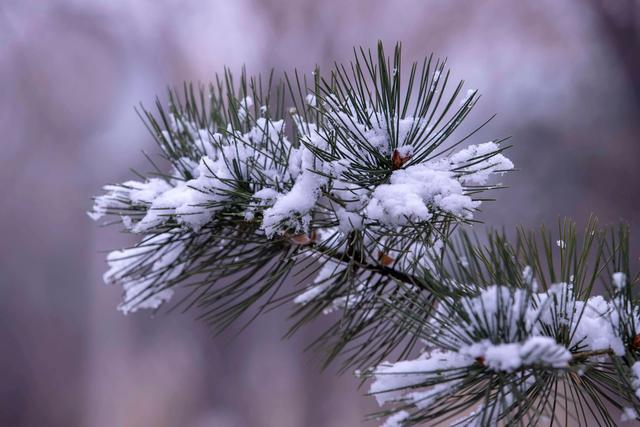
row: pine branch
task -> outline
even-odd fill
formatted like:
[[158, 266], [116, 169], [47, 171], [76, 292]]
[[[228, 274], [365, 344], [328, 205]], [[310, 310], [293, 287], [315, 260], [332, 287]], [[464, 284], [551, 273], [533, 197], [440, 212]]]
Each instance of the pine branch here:
[[[459, 140], [450, 140], [479, 98], [473, 90], [458, 105], [462, 82], [447, 94], [450, 75], [443, 62], [429, 57], [420, 64], [412, 64], [405, 84], [399, 44], [389, 61], [380, 43], [376, 51], [355, 50], [353, 63], [336, 66], [325, 75], [316, 70], [310, 80], [296, 72], [279, 81], [274, 75], [250, 77], [243, 71], [237, 84], [228, 69], [208, 87], [185, 84], [181, 93], [170, 89], [168, 109], [156, 100], [156, 114], [142, 107], [138, 111], [172, 169], [166, 173], [153, 162], [155, 173], [146, 180], [106, 186], [106, 194], [97, 198], [91, 215], [95, 220], [107, 215], [118, 217], [126, 230], [142, 237], [138, 246], [109, 254], [106, 281], [122, 284], [126, 295], [120, 308], [126, 313], [142, 308], [157, 308], [171, 299], [178, 285], [189, 291], [180, 301], [185, 308], [199, 306], [204, 319], [224, 328], [255, 306], [258, 313], [292, 300], [296, 303], [292, 332], [326, 311], [340, 311], [339, 321], [316, 342], [328, 350], [329, 360], [348, 352], [346, 366], [378, 362], [393, 351], [407, 334], [388, 324], [389, 311], [381, 302], [383, 298], [397, 299], [409, 289], [418, 288], [428, 293], [424, 300], [433, 304], [442, 290], [440, 283], [424, 273], [426, 252], [435, 251], [459, 224], [471, 223], [485, 191], [501, 187], [487, 180], [513, 167], [497, 141], [454, 150], [487, 122]], [[296, 292], [283, 292], [287, 278], [298, 277]]]
[[[413, 331], [428, 347], [419, 359], [381, 365], [366, 372], [365, 377], [373, 377], [371, 392], [381, 404], [392, 404], [395, 408], [375, 414], [374, 418], [388, 416], [400, 425], [435, 423], [453, 419], [461, 425], [532, 424], [562, 422], [565, 417], [572, 417], [580, 425], [617, 425], [607, 404], [623, 410], [626, 418], [637, 419], [640, 406], [640, 330], [640, 302], [637, 297], [638, 276], [630, 273], [628, 227], [600, 229], [592, 219], [580, 239], [573, 223], [566, 221], [560, 223], [558, 236], [554, 238], [543, 228], [539, 236], [520, 230], [516, 244], [512, 245], [503, 233], [490, 233], [486, 244], [480, 245], [465, 233], [450, 241], [444, 256], [432, 273], [452, 288], [450, 296], [440, 300], [435, 310], [415, 304], [421, 291], [406, 296], [407, 304], [387, 303], [396, 310], [394, 319]], [[595, 293], [595, 282], [604, 286], [609, 301]]]

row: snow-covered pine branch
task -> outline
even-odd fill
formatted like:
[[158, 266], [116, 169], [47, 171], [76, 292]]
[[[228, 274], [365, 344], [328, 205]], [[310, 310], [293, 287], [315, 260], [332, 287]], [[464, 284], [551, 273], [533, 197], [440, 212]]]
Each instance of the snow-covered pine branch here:
[[[181, 96], [171, 90], [168, 109], [157, 102], [157, 113], [141, 111], [170, 168], [168, 172], [160, 168], [146, 179], [105, 186], [105, 194], [96, 198], [90, 216], [97, 221], [108, 215], [116, 218], [128, 232], [140, 237], [137, 246], [109, 253], [105, 282], [122, 284], [125, 299], [119, 308], [126, 313], [142, 308], [156, 308], [171, 299], [177, 285], [188, 285], [187, 303], [202, 307], [206, 318], [224, 327], [257, 302], [262, 309], [289, 297], [296, 301], [294, 329], [324, 312], [341, 309], [343, 318], [318, 341], [334, 347], [334, 355], [356, 339], [367, 335], [366, 344], [379, 347], [368, 355], [382, 358], [393, 346], [381, 346], [399, 331], [375, 328], [388, 310], [378, 302], [381, 295], [403, 293], [408, 286], [430, 287], [422, 278], [428, 266], [426, 254], [437, 250], [456, 224], [472, 222], [483, 192], [500, 186], [492, 177], [514, 168], [499, 141], [462, 146], [482, 125], [454, 139], [454, 133], [478, 100], [475, 90], [461, 96], [462, 82], [448, 92], [449, 75], [444, 63], [430, 58], [413, 66], [402, 81], [400, 49], [397, 45], [390, 63], [380, 45], [374, 55], [361, 51], [347, 67], [338, 66], [325, 77], [316, 70], [310, 82], [296, 73], [277, 83], [273, 76], [249, 78], [243, 73], [236, 87], [229, 72], [206, 89], [186, 85]], [[294, 295], [278, 292], [295, 267], [308, 269]]]
[[[414, 304], [398, 306], [396, 319], [420, 337], [426, 348], [418, 358], [380, 365], [364, 373], [373, 379], [369, 390], [379, 404], [390, 408], [375, 416], [387, 417], [385, 427], [449, 421], [453, 425], [554, 425], [569, 417], [580, 425], [617, 425], [618, 421], [637, 420], [640, 407], [640, 329], [640, 303], [631, 288], [639, 280], [629, 272], [628, 230], [624, 226], [608, 241], [609, 230], [598, 230], [593, 223], [587, 229], [581, 244], [572, 224], [565, 223], [556, 245], [544, 232], [539, 240], [521, 231], [517, 245], [510, 245], [503, 234], [493, 233], [485, 247], [469, 246], [466, 236], [451, 242], [451, 247], [464, 248], [461, 252], [451, 249], [444, 257], [457, 265], [436, 270], [443, 282], [461, 291], [441, 300], [434, 310]], [[613, 406], [622, 411], [622, 417], [616, 420], [611, 412]], [[595, 292], [600, 284], [607, 298]], [[415, 296], [407, 296], [408, 301], [415, 301]], [[474, 283], [463, 282], [465, 276]], [[543, 248], [535, 246], [542, 240]]]

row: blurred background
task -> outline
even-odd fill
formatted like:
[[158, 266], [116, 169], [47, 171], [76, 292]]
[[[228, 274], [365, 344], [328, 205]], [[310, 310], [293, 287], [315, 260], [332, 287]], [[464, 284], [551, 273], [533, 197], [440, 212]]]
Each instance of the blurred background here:
[[301, 352], [314, 330], [282, 342], [286, 321], [282, 312], [268, 314], [235, 339], [231, 332], [213, 339], [211, 330], [189, 313], [123, 315], [115, 310], [121, 290], [103, 285], [104, 251], [125, 246], [130, 241], [115, 228], [100, 228], [84, 214], [103, 184], [132, 178], [129, 168], [149, 170], [141, 151], [155, 152], [151, 139], [132, 108], [138, 101], [150, 106], [155, 96], [184, 80], [207, 81], [225, 65], [237, 70], [245, 63], [250, 72], [296, 68], [305, 71], [349, 59], [353, 44], [374, 47], [377, 40], [403, 41], [405, 59], [419, 59], [431, 52], [447, 58], [455, 76], [484, 95], [470, 120], [478, 124], [495, 112], [498, 116], [474, 141], [512, 135], [511, 157], [521, 170], [504, 179], [510, 188], [497, 194], [500, 203], [487, 204], [480, 218], [493, 226], [554, 224], [560, 216], [572, 216], [582, 225], [592, 212], [605, 223], [626, 219], [633, 225], [635, 242], [640, 238], [638, 181], [640, 177], [640, 2], [634, 0], [416, 1], [153, 0], [137, 1], [113, 0], [0, 0], [0, 347], [0, 426], [154, 426], [223, 427], [264, 426], [359, 426], [375, 404], [349, 375], [339, 376], [332, 369], [320, 374], [317, 355]]

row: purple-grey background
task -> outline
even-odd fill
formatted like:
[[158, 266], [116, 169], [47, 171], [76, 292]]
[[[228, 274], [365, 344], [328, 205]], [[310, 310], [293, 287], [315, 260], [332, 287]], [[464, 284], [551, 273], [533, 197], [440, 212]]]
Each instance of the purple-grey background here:
[[377, 39], [403, 42], [405, 59], [420, 59], [430, 52], [447, 57], [454, 74], [484, 95], [470, 121], [478, 123], [496, 111], [499, 115], [474, 142], [513, 135], [511, 156], [520, 170], [504, 179], [510, 188], [498, 193], [499, 202], [487, 206], [481, 217], [487, 224], [502, 226], [552, 224], [567, 214], [582, 223], [594, 212], [604, 223], [624, 218], [638, 231], [640, 160], [640, 3], [634, 0], [424, 1], [144, 0], [0, 0], [0, 426], [186, 426], [190, 427], [295, 426], [357, 426], [375, 406], [349, 375], [338, 377], [332, 369], [320, 374], [317, 355], [301, 352], [312, 331], [287, 341], [279, 340], [286, 326], [283, 311], [267, 315], [234, 340], [229, 332], [212, 340], [210, 328], [194, 320], [195, 313], [150, 316], [145, 312], [125, 317], [114, 309], [120, 298], [119, 288], [105, 286], [100, 279], [105, 267], [103, 251], [125, 245], [129, 240], [115, 229], [100, 228], [84, 214], [102, 184], [131, 178], [129, 167], [148, 170], [140, 150], [154, 151], [152, 141], [132, 109], [140, 101], [148, 105], [170, 84], [178, 85], [184, 80], [207, 81], [226, 64], [237, 70], [245, 63], [250, 72], [296, 68], [306, 71], [350, 58], [352, 45], [374, 47]]

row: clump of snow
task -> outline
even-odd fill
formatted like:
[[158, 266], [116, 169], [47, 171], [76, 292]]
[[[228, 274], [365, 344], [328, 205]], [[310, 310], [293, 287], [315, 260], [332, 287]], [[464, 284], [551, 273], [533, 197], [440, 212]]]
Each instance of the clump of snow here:
[[214, 207], [205, 207], [206, 204], [222, 201], [224, 196], [221, 190], [229, 188], [224, 179], [231, 179], [232, 175], [222, 160], [214, 161], [206, 156], [201, 159], [200, 163], [194, 173], [197, 177], [188, 181], [180, 181], [173, 187], [154, 198], [146, 215], [133, 229], [134, 232], [146, 232], [162, 224], [172, 217], [176, 217], [179, 222], [197, 230], [207, 223], [218, 208]]
[[414, 147], [411, 145], [402, 145], [395, 148], [398, 153], [398, 155], [404, 158], [410, 158], [414, 153]]
[[369, 393], [373, 394], [380, 405], [401, 398], [408, 387], [413, 387], [435, 379], [444, 371], [457, 368], [464, 368], [474, 363], [474, 359], [467, 355], [455, 352], [435, 350], [430, 353], [424, 354], [421, 358], [393, 363], [384, 363], [375, 368], [373, 374], [374, 380], [370, 386]]
[[[470, 146], [442, 159], [414, 165], [393, 172], [388, 184], [381, 184], [374, 189], [366, 209], [367, 217], [388, 225], [405, 225], [412, 222], [428, 221], [438, 212], [444, 212], [460, 218], [471, 219], [474, 211], [481, 204], [466, 193], [465, 185], [485, 185], [491, 176], [514, 168], [513, 163], [503, 155], [496, 152], [500, 149], [497, 143], [489, 142], [483, 144]], [[397, 148], [401, 156], [412, 156], [413, 147], [405, 145]]]
[[124, 212], [131, 206], [128, 204], [141, 205], [150, 204], [154, 198], [166, 191], [172, 188], [164, 179], [152, 178], [145, 182], [133, 181], [128, 181], [119, 185], [108, 185], [103, 187], [107, 194], [95, 198], [93, 210], [87, 214], [94, 220], [98, 220], [108, 213], [121, 211]]
[[359, 230], [363, 229], [364, 225], [364, 217], [360, 213], [356, 212], [351, 212], [346, 210], [342, 208], [337, 208], [336, 213], [339, 223], [339, 229], [344, 232], [347, 233], [354, 230]]
[[625, 351], [624, 343], [621, 338], [617, 333], [611, 320], [611, 316], [615, 311], [611, 303], [606, 301], [603, 297], [598, 295], [590, 298], [585, 302], [578, 302], [576, 305], [576, 311], [581, 310], [584, 306], [584, 311], [582, 317], [574, 321], [576, 332], [573, 342], [579, 342], [586, 345], [592, 350], [604, 350], [611, 349], [617, 355], [624, 355]]
[[238, 111], [238, 116], [240, 120], [244, 120], [249, 115], [249, 111], [253, 106], [254, 105], [253, 98], [249, 96], [247, 96], [239, 102]]
[[411, 415], [406, 411], [402, 410], [395, 413], [387, 418], [381, 427], [401, 427], [404, 420], [405, 420]]
[[560, 322], [569, 326], [573, 332], [571, 346], [579, 346], [592, 351], [611, 349], [616, 355], [623, 355], [625, 351], [623, 340], [616, 332], [613, 319], [617, 314], [615, 302], [607, 301], [600, 295], [593, 296], [584, 301], [577, 300], [571, 285], [560, 283], [552, 286], [547, 293], [535, 294], [535, 300], [543, 308], [539, 310], [537, 319], [538, 323], [547, 327], [552, 327]]
[[[489, 336], [501, 336], [505, 342], [519, 342], [518, 329], [521, 324], [531, 324], [534, 314], [529, 308], [530, 301], [529, 294], [524, 289], [514, 289], [503, 286], [494, 285], [487, 288], [474, 297], [463, 297], [458, 303], [464, 310], [470, 319], [468, 323], [463, 321], [459, 314], [455, 313], [458, 326], [450, 332], [460, 337], [467, 336], [473, 337], [475, 331], [484, 331]], [[436, 319], [444, 325], [448, 323], [447, 319], [452, 315], [447, 310], [436, 312]], [[475, 340], [462, 341], [458, 338], [459, 347], [472, 343]], [[502, 319], [499, 313], [508, 313], [507, 319]]]
[[317, 100], [315, 95], [313, 94], [307, 94], [305, 99], [308, 105], [312, 107], [316, 107], [317, 105]]
[[639, 416], [636, 410], [630, 407], [624, 407], [621, 416], [620, 420], [621, 422], [634, 421], [638, 420]]
[[460, 106], [462, 106], [469, 101], [470, 98], [476, 94], [477, 90], [478, 89], [471, 89], [467, 90], [465, 97], [461, 99], [460, 104]]
[[142, 203], [149, 204], [157, 197], [161, 194], [171, 189], [170, 184], [165, 179], [153, 178], [144, 183], [138, 182], [136, 181], [129, 195], [130, 200], [134, 203]]
[[496, 371], [501, 371], [512, 372], [524, 366], [546, 366], [554, 368], [566, 368], [571, 358], [571, 354], [567, 348], [557, 343], [554, 338], [543, 336], [533, 336], [522, 342], [518, 343], [512, 343], [492, 344], [487, 340], [464, 349], [460, 351], [467, 353], [476, 358], [482, 358], [486, 366]]
[[337, 199], [342, 203], [333, 207], [340, 231], [347, 233], [353, 230], [359, 230], [364, 228], [366, 219], [363, 210], [367, 203], [371, 192], [368, 189], [357, 186], [351, 183], [344, 182], [339, 180], [334, 180], [331, 190], [331, 196]]
[[97, 221], [111, 211], [116, 211], [127, 209], [128, 207], [126, 200], [128, 200], [128, 195], [130, 191], [127, 187], [128, 182], [118, 186], [110, 185], [103, 186], [103, 188], [107, 193], [95, 198], [92, 211], [87, 212], [87, 214], [92, 220]]
[[371, 199], [366, 208], [367, 217], [389, 225], [403, 225], [430, 220], [437, 212], [442, 211], [463, 218], [470, 218], [474, 209], [478, 207], [480, 203], [473, 200], [470, 196], [464, 195], [464, 190], [461, 183], [454, 177], [452, 172], [434, 170], [427, 164], [419, 164], [403, 169], [394, 171], [390, 179], [390, 183], [380, 185], [373, 191]]
[[497, 151], [501, 149], [497, 143], [490, 141], [476, 145], [471, 145], [453, 154], [448, 160], [450, 164], [449, 169], [458, 171], [461, 183], [468, 185], [482, 185], [486, 184], [492, 175], [506, 172], [514, 168], [514, 164], [505, 156]]
[[339, 164], [321, 162], [305, 144], [326, 149], [326, 135], [319, 131], [316, 125], [304, 122], [299, 116], [294, 115], [294, 121], [304, 143], [293, 157], [296, 163], [292, 163], [290, 156], [289, 165], [295, 172], [292, 176], [296, 179], [288, 192], [278, 195], [273, 205], [265, 210], [261, 227], [265, 234], [269, 237], [289, 231], [304, 232], [310, 223], [312, 210], [316, 207], [321, 191], [321, 187], [328, 182], [328, 177], [335, 175], [335, 168]]
[[303, 172], [288, 193], [279, 195], [272, 207], [265, 210], [262, 224], [262, 228], [269, 237], [273, 236], [276, 232], [284, 228], [292, 228], [298, 231], [304, 231], [308, 226], [311, 220], [310, 212], [314, 207], [319, 196], [321, 186], [326, 180], [320, 175], [309, 172]]
[[625, 288], [627, 283], [626, 276], [626, 274], [622, 272], [617, 272], [612, 274], [612, 281], [616, 289], [621, 290]]
[[177, 261], [184, 249], [183, 245], [180, 241], [176, 241], [170, 233], [164, 233], [145, 240], [135, 247], [110, 252], [107, 257], [107, 262], [110, 268], [103, 276], [105, 283], [122, 283], [124, 294], [123, 301], [118, 308], [125, 314], [133, 312], [139, 309], [154, 309], [159, 307], [162, 303], [170, 300], [174, 293], [172, 289], [164, 287], [166, 283], [181, 274], [184, 268], [184, 263]]

